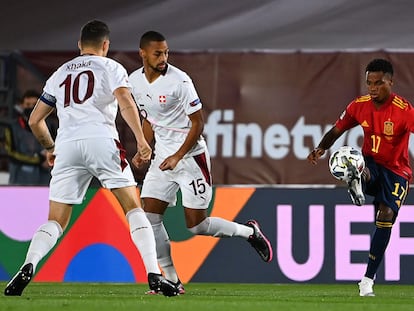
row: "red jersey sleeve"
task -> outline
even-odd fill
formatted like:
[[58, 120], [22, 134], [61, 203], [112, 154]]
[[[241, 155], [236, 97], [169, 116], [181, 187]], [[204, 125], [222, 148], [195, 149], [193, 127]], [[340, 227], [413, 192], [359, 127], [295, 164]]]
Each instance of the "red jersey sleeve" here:
[[355, 118], [355, 111], [354, 107], [355, 105], [355, 101], [352, 101], [341, 114], [337, 120], [336, 119], [335, 125], [339, 130], [344, 131], [345, 131], [358, 125], [359, 125], [359, 123]]
[[412, 106], [410, 106], [410, 108], [407, 112], [407, 128], [410, 132], [414, 133], [414, 110]]

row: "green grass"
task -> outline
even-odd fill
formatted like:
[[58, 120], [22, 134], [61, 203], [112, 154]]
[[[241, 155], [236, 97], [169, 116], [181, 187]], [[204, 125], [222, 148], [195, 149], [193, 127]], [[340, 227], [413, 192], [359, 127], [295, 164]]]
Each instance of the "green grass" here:
[[[85, 310], [113, 311], [124, 310], [135, 310], [168, 311], [172, 310], [187, 311], [223, 310], [256, 311], [278, 310], [282, 311], [297, 310], [311, 311], [316, 310], [375, 311], [388, 310], [414, 310], [414, 286], [408, 285], [375, 285], [376, 297], [359, 297], [356, 284], [313, 285], [309, 284], [256, 284], [192, 283], [186, 285], [187, 294], [170, 298], [159, 295], [145, 295], [147, 286], [143, 284], [73, 283], [31, 283], [21, 297], [12, 297], [0, 296], [0, 311], [17, 310], [22, 311], [27, 310], [34, 311], [57, 310], [61, 311], [72, 310], [78, 311]], [[4, 288], [5, 282], [0, 284]]]

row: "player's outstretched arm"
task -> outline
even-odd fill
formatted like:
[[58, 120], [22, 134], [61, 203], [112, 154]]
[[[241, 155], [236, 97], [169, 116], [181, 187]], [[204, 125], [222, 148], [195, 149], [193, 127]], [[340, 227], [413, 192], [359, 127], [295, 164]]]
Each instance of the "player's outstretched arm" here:
[[317, 147], [312, 150], [309, 154], [307, 158], [309, 162], [313, 164], [317, 164], [319, 158], [323, 156], [326, 150], [330, 148], [338, 138], [342, 135], [343, 131], [342, 131], [334, 125], [323, 137]]
[[325, 152], [325, 149], [324, 149], [317, 147], [311, 151], [307, 157], [308, 161], [313, 164], [317, 164], [318, 161], [320, 157], [322, 157]]

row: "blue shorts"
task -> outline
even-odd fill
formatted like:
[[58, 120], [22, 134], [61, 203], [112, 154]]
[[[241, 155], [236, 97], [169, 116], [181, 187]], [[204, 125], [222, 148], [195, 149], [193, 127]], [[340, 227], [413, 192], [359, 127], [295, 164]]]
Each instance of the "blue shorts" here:
[[365, 184], [365, 193], [374, 197], [374, 205], [377, 210], [379, 203], [383, 203], [394, 211], [395, 215], [396, 216], [406, 197], [409, 189], [409, 183], [408, 179], [394, 173], [388, 169], [376, 163], [371, 157], [365, 158], [366, 167], [370, 170], [371, 178], [369, 182]]

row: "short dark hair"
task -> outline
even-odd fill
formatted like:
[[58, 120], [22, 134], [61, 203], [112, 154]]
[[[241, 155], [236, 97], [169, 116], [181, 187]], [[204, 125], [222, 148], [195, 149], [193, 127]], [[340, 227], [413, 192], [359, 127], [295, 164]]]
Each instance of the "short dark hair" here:
[[393, 72], [394, 73], [392, 64], [388, 60], [382, 59], [374, 59], [368, 64], [366, 68], [366, 72], [382, 72], [385, 74], [387, 73], [393, 76]]
[[109, 28], [104, 22], [97, 20], [92, 20], [87, 23], [81, 28], [80, 39], [80, 40], [82, 44], [91, 45], [97, 45], [109, 38], [109, 32], [110, 34]]
[[157, 42], [166, 41], [165, 37], [160, 33], [156, 31], [146, 31], [141, 37], [139, 47], [142, 48], [143, 48], [149, 44], [150, 42], [155, 41]]

